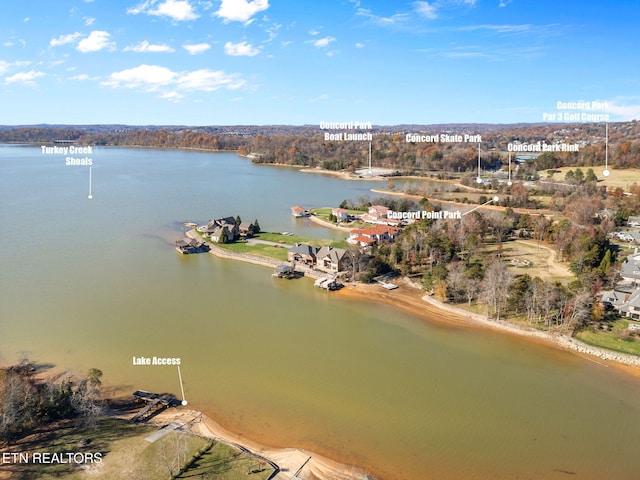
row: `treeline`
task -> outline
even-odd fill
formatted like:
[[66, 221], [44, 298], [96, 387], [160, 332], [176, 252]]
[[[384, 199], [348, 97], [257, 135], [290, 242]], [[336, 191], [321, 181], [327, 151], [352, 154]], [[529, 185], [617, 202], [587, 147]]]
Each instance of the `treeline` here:
[[44, 379], [40, 378], [38, 365], [26, 360], [19, 364], [0, 370], [0, 440], [9, 444], [43, 425], [62, 419], [79, 418], [86, 425], [94, 426], [97, 419], [103, 412], [103, 405], [100, 399], [101, 371], [97, 369], [90, 369], [85, 377], [79, 378], [66, 374]]
[[[136, 146], [166, 148], [190, 148], [217, 151], [236, 151], [241, 155], [253, 154], [253, 161], [257, 163], [274, 163], [354, 171], [368, 164], [368, 142], [352, 141], [325, 141], [323, 134], [308, 126], [284, 128], [267, 127], [136, 127], [116, 126], [112, 128], [84, 127], [51, 127], [35, 126], [0, 129], [0, 142], [14, 142], [35, 143], [69, 140], [88, 145], [107, 146]], [[534, 143], [540, 141], [548, 143], [582, 143], [579, 152], [545, 152], [530, 164], [529, 168], [544, 170], [566, 166], [591, 166], [604, 163], [605, 154], [605, 129], [602, 124], [540, 125], [494, 126], [493, 130], [486, 131], [489, 127], [483, 125], [481, 157], [482, 169], [498, 169], [506, 163], [506, 145], [510, 142]], [[405, 132], [389, 133], [380, 128], [373, 129], [372, 156], [376, 166], [402, 170], [409, 173], [440, 172], [473, 172], [477, 167], [477, 144], [454, 143], [406, 142], [405, 133], [451, 133], [455, 128], [442, 126], [416, 127]], [[640, 167], [640, 121], [610, 124], [609, 163], [614, 168]], [[475, 133], [471, 124], [468, 133]]]

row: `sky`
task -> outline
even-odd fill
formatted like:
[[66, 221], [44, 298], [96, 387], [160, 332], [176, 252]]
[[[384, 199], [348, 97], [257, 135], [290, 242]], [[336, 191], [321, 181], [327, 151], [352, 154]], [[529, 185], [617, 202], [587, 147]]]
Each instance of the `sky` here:
[[322, 122], [371, 122], [376, 125], [454, 123], [528, 123], [563, 120], [565, 113], [607, 114], [610, 121], [640, 119], [640, 55], [637, 44], [640, 9], [639, 0], [435, 0], [431, 1], [317, 0], [0, 0], [0, 125], [41, 124], [218, 125], [318, 124]]

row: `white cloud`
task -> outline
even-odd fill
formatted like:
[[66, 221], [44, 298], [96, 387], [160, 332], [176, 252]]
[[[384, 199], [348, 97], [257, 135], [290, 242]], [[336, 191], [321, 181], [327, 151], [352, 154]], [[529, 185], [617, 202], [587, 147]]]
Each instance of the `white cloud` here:
[[435, 6], [424, 1], [418, 1], [414, 3], [415, 11], [419, 14], [429, 19], [433, 19], [437, 18], [436, 10]]
[[88, 37], [81, 40], [76, 47], [77, 50], [83, 53], [94, 52], [102, 50], [107, 48], [111, 49], [115, 48], [115, 43], [110, 40], [110, 34], [105, 31], [92, 31]]
[[210, 49], [211, 47], [209, 44], [205, 43], [199, 43], [201, 44], [183, 45], [183, 49], [187, 50], [189, 54], [194, 55], [202, 53]]
[[238, 74], [227, 74], [222, 71], [214, 71], [207, 69], [202, 69], [180, 75], [177, 83], [179, 87], [187, 90], [196, 91], [204, 91], [208, 92], [216, 90], [222, 87], [233, 90], [240, 88], [246, 84]]
[[57, 38], [52, 38], [49, 45], [50, 47], [54, 47], [71, 43], [75, 41], [78, 38], [82, 36], [82, 34], [78, 32], [73, 33], [65, 35], [61, 35]]
[[137, 67], [112, 73], [109, 80], [103, 83], [103, 85], [114, 87], [129, 88], [141, 88], [147, 91], [156, 91], [161, 87], [174, 83], [178, 74], [165, 67], [143, 64]]
[[151, 44], [146, 40], [145, 40], [136, 45], [131, 45], [124, 48], [124, 51], [131, 51], [141, 53], [145, 52], [156, 53], [171, 53], [175, 51], [172, 47], [162, 44]]
[[4, 74], [6, 72], [13, 67], [25, 67], [31, 64], [31, 62], [29, 61], [21, 61], [9, 62], [1, 60], [0, 61], [0, 75]]
[[222, 0], [219, 10], [215, 14], [226, 22], [234, 21], [247, 22], [257, 13], [269, 9], [269, 4], [268, 0]]
[[83, 18], [85, 21], [85, 26], [90, 26], [94, 23], [96, 19], [92, 17], [83, 17]]
[[336, 41], [335, 37], [330, 36], [326, 36], [328, 37], [321, 38], [312, 42], [314, 46], [320, 48], [327, 47], [330, 43]]
[[80, 74], [75, 76], [69, 77], [70, 80], [85, 81], [90, 79], [90, 77], [86, 74]]
[[5, 81], [6, 84], [17, 83], [22, 83], [28, 86], [35, 86], [35, 79], [43, 76], [46, 74], [43, 72], [33, 70], [28, 72], [21, 72], [17, 73], [12, 76], [6, 78]]
[[638, 98], [618, 98], [606, 102], [608, 108], [597, 113], [609, 113], [618, 116], [620, 120], [625, 121], [636, 120], [640, 120], [640, 104], [633, 102], [638, 102]]
[[355, 45], [356, 48], [364, 48], [365, 46], [365, 44], [360, 42], [356, 42]]
[[499, 7], [505, 7], [509, 4], [510, 4], [512, 0], [500, 0], [499, 5]]
[[148, 0], [135, 7], [132, 7], [127, 10], [127, 13], [132, 14], [137, 14], [144, 13], [148, 15], [159, 16], [166, 16], [171, 18], [176, 21], [181, 21], [194, 20], [200, 17], [195, 13], [189, 0], [166, 0], [159, 4], [158, 4], [156, 8], [152, 8], [157, 2], [157, 0]]
[[319, 30], [313, 29], [311, 30], [308, 31], [308, 32], [310, 35], [315, 36], [319, 34], [320, 32]]
[[401, 13], [395, 14], [390, 17], [383, 17], [373, 14], [371, 10], [363, 8], [358, 8], [355, 15], [361, 16], [366, 18], [376, 25], [385, 26], [393, 26], [406, 24], [413, 17], [409, 14], [405, 13]]
[[233, 56], [254, 56], [260, 54], [260, 49], [254, 47], [246, 42], [234, 44], [228, 41], [224, 46], [225, 54]]
[[14, 45], [15, 44], [11, 41], [7, 41], [3, 43], [3, 46], [6, 47], [10, 47]]
[[184, 96], [184, 95], [174, 91], [168, 91], [170, 92], [166, 92], [161, 95], [160, 94], [160, 98], [166, 99], [173, 102], [176, 102], [185, 97]]
[[216, 71], [208, 69], [203, 69], [187, 72], [175, 72], [165, 67], [144, 64], [137, 67], [112, 73], [107, 81], [102, 82], [102, 86], [109, 86], [113, 88], [139, 89], [146, 92], [160, 92], [160, 98], [176, 101], [182, 98], [186, 92], [211, 92], [223, 88], [234, 90], [245, 86], [245, 82], [239, 74], [229, 74], [223, 71]]

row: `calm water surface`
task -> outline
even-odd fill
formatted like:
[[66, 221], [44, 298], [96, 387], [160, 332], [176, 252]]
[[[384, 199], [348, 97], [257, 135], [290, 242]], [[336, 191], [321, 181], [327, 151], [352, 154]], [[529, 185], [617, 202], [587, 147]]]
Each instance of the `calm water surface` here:
[[294, 169], [257, 166], [232, 154], [122, 149], [95, 149], [93, 171], [93, 200], [88, 200], [88, 167], [65, 167], [63, 157], [42, 156], [38, 147], [0, 146], [0, 352], [5, 363], [24, 355], [81, 372], [93, 366], [103, 369], [106, 382], [132, 389], [181, 392], [175, 367], [133, 367], [132, 356], [181, 357], [186, 399], [232, 429], [271, 445], [309, 448], [364, 467], [386, 479], [498, 478], [507, 479], [640, 479], [640, 384], [635, 380], [571, 355], [496, 334], [433, 326], [388, 307], [342, 299], [312, 288], [312, 282], [272, 280], [269, 269], [203, 255], [179, 257], [171, 243], [182, 235], [181, 223], [238, 214], [245, 220], [259, 219], [264, 230], [289, 231], [316, 237], [340, 236], [291, 217], [288, 207], [298, 204], [308, 207], [326, 206], [365, 195], [380, 182], [345, 182], [331, 177], [301, 173]]

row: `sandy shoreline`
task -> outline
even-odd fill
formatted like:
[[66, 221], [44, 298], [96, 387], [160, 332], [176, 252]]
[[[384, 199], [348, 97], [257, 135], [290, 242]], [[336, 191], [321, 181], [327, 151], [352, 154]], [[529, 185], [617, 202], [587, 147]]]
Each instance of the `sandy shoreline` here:
[[267, 460], [277, 465], [280, 471], [273, 479], [277, 480], [290, 480], [297, 472], [297, 478], [304, 480], [362, 480], [366, 472], [358, 467], [343, 464], [311, 451], [295, 448], [279, 448], [269, 447], [232, 432], [225, 428], [205, 413], [180, 407], [166, 411], [156, 416], [149, 423], [160, 426], [173, 422], [180, 425], [191, 424], [190, 430], [195, 434], [221, 442], [235, 447], [247, 450], [253, 455]]

